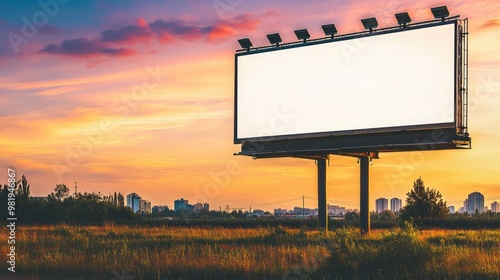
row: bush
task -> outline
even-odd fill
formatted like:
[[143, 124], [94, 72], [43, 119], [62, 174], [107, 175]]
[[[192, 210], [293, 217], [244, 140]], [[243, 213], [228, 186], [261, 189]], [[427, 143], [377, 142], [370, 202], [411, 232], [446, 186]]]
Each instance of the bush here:
[[316, 278], [328, 277], [330, 279], [396, 279], [427, 278], [423, 275], [425, 266], [436, 259], [437, 253], [432, 251], [430, 245], [420, 241], [417, 237], [417, 231], [409, 224], [405, 224], [404, 226], [393, 231], [386, 231], [382, 234], [380, 239], [368, 239], [363, 237], [357, 229], [342, 229], [335, 231], [335, 235], [332, 239], [331, 256], [323, 267], [318, 270], [318, 274]]

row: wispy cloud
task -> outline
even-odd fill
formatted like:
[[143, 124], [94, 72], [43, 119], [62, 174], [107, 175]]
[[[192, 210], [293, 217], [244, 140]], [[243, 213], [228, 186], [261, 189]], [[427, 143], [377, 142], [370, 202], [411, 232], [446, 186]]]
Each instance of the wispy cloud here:
[[225, 20], [216, 22], [210, 29], [208, 33], [208, 40], [212, 42], [224, 39], [235, 35], [239, 32], [251, 31], [256, 29], [260, 22], [257, 18], [249, 14], [245, 14], [236, 17], [230, 20]]
[[104, 55], [109, 56], [116, 56], [121, 57], [133, 55], [135, 53], [133, 50], [126, 48], [114, 48], [101, 43], [101, 42], [84, 38], [80, 38], [76, 39], [65, 40], [59, 44], [50, 44], [41, 49], [39, 53], [56, 54], [72, 56], [80, 56], [85, 58]]
[[197, 39], [202, 37], [202, 33], [205, 33], [207, 29], [206, 27], [200, 27], [192, 25], [187, 24], [183, 21], [179, 20], [170, 20], [168, 21], [159, 19], [155, 21], [150, 24], [150, 27], [157, 36], [160, 42], [170, 42], [177, 38], [185, 40], [190, 40]]
[[500, 20], [488, 20], [483, 23], [483, 24], [478, 27], [480, 29], [492, 29], [500, 27]]
[[144, 19], [140, 18], [136, 24], [127, 25], [121, 28], [115, 29], [111, 29], [105, 30], [101, 32], [99, 38], [100, 42], [126, 43], [148, 42], [152, 40], [154, 35]]
[[[155, 41], [161, 44], [172, 43], [178, 40], [191, 41], [205, 38], [208, 42], [219, 42], [235, 35], [241, 31], [251, 31], [256, 29], [260, 22], [258, 18], [250, 14], [244, 14], [228, 20], [219, 20], [210, 25], [206, 26], [189, 23], [185, 21], [177, 19], [166, 20], [160, 19], [153, 21], [148, 24], [143, 18], [139, 18], [136, 23], [113, 29], [108, 29], [101, 31], [98, 37], [93, 39], [86, 38], [68, 39], [58, 43], [49, 44], [40, 50], [39, 53], [55, 55], [63, 55], [75, 57], [92, 58], [100, 56], [117, 57], [125, 57], [134, 55], [140, 52], [132, 48], [131, 45], [142, 43], [146, 44], [150, 44]], [[96, 66], [100, 63], [93, 63], [92, 66]], [[125, 43], [128, 47], [120, 47]]]

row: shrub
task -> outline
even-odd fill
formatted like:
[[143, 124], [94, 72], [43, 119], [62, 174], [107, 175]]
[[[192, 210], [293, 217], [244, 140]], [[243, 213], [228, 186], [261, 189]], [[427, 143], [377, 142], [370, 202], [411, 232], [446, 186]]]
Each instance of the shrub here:
[[379, 239], [369, 239], [360, 235], [359, 231], [354, 229], [342, 229], [335, 231], [335, 235], [332, 239], [331, 256], [324, 266], [318, 270], [318, 277], [325, 277], [337, 279], [399, 279], [418, 278], [427, 277], [423, 273], [425, 266], [430, 262], [434, 261], [438, 254], [432, 251], [430, 245], [423, 242], [417, 238], [418, 232], [409, 224], [405, 224], [404, 226], [392, 231], [384, 231], [381, 235]]

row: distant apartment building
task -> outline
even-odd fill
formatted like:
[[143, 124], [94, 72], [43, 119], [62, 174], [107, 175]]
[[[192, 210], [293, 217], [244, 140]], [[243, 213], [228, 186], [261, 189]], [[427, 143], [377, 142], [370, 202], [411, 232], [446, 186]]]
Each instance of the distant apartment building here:
[[166, 205], [156, 205], [152, 207], [152, 213], [155, 214], [161, 214], [167, 212], [169, 209], [170, 208]]
[[132, 209], [133, 213], [138, 213], [151, 214], [152, 212], [151, 202], [144, 200], [136, 193], [132, 193], [128, 195], [127, 196], [127, 206]]
[[496, 201], [494, 201], [491, 205], [491, 211], [494, 213], [500, 213], [500, 204]]
[[193, 206], [195, 211], [201, 211], [205, 208], [203, 208], [203, 204], [201, 203], [195, 203]]
[[402, 208], [402, 200], [397, 198], [392, 198], [390, 201], [391, 206], [389, 207], [391, 208], [390, 210], [395, 213], [398, 212], [400, 212]]
[[304, 213], [305, 216], [317, 216], [318, 214], [318, 210], [317, 208], [313, 209], [307, 208], [298, 207], [294, 207], [294, 209], [293, 213], [296, 215], [302, 215]]
[[182, 198], [179, 199], [174, 201], [174, 211], [178, 212], [179, 211], [182, 209], [185, 209], [188, 204], [188, 200], [185, 200]]
[[455, 207], [453, 206], [449, 206], [448, 209], [450, 213], [450, 214], [454, 214], [455, 212]]
[[193, 205], [195, 211], [201, 212], [202, 211], [209, 212], [209, 204], [207, 203], [197, 203]]
[[249, 213], [250, 216], [257, 217], [261, 217], [265, 215], [265, 211], [258, 209], [256, 209], [251, 212], [253, 213]]
[[337, 216], [341, 216], [345, 215], [346, 211], [345, 207], [342, 207], [338, 205], [328, 205], [328, 215]]
[[475, 214], [476, 212], [480, 214], [484, 212], [484, 196], [479, 192], [474, 192], [470, 194], [469, 194], [467, 199], [466, 202], [466, 212], [470, 214]]
[[388, 199], [384, 198], [380, 198], [376, 200], [376, 213], [380, 213], [384, 211], [389, 210], [388, 203]]
[[209, 204], [207, 203], [197, 203], [193, 205], [193, 209], [196, 211], [200, 212], [203, 211], [209, 212]]
[[150, 202], [146, 200], [142, 200], [142, 198], [139, 203], [140, 207], [139, 208], [139, 213], [147, 214], [151, 214], [152, 212], [152, 207], [151, 202]]
[[136, 193], [132, 193], [128, 195], [127, 196], [127, 206], [132, 209], [133, 212], [136, 213], [140, 211], [140, 201], [142, 200], [140, 196]]
[[287, 214], [287, 209], [283, 209], [279, 208], [278, 209], [274, 209], [274, 215], [277, 216], [283, 216]]

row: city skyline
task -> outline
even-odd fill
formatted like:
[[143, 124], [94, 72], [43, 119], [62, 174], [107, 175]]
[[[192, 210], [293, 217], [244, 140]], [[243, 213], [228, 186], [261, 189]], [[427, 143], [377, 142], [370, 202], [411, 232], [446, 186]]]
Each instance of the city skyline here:
[[[431, 6], [447, 5], [451, 14], [469, 18], [469, 87], [471, 150], [382, 153], [379, 160], [374, 160], [370, 172], [370, 198], [398, 197], [404, 200], [414, 181], [421, 176], [427, 187], [438, 189], [449, 206], [460, 207], [469, 193], [477, 191], [485, 195], [485, 207], [500, 199], [500, 177], [495, 159], [500, 153], [498, 146], [500, 133], [492, 128], [499, 126], [500, 86], [500, 52], [497, 47], [500, 42], [500, 4], [496, 1], [453, 1], [406, 3], [402, 2], [324, 1], [273, 3], [266, 1], [219, 1], [186, 1], [124, 2], [119, 5], [104, 1], [46, 1], [40, 3], [0, 2], [0, 69], [0, 168], [14, 168], [19, 177], [24, 174], [30, 182], [32, 196], [43, 196], [51, 192], [56, 184], [64, 183], [69, 187], [78, 181], [78, 191], [128, 194], [138, 190], [154, 205], [163, 205], [181, 197], [198, 202], [207, 202], [216, 207], [228, 204], [238, 207], [263, 204], [299, 198], [276, 206], [289, 209], [300, 204], [300, 196], [317, 197], [316, 168], [314, 161], [288, 158], [253, 161], [249, 158], [232, 156], [240, 147], [233, 144], [233, 101], [234, 53], [239, 47], [237, 39], [249, 37], [255, 45], [267, 45], [266, 34], [279, 32], [285, 41], [295, 41], [293, 30], [306, 27], [314, 38], [322, 37], [321, 24], [335, 23], [341, 34], [363, 31], [361, 18], [376, 17], [381, 28], [397, 25], [393, 14], [407, 10], [415, 22], [432, 19]], [[332, 156], [327, 171], [327, 201], [350, 208], [359, 208], [359, 168], [355, 158]], [[308, 198], [305, 207], [317, 208], [317, 201]], [[375, 201], [370, 199], [370, 210], [375, 210]]]
[[[455, 207], [455, 205], [447, 204], [448, 209], [450, 209], [450, 213], [458, 212], [461, 213], [466, 212], [470, 214], [474, 214], [477, 207], [471, 206], [473, 209], [466, 210], [466, 206], [468, 203], [470, 197], [477, 197], [481, 200], [482, 210], [480, 213], [490, 210], [495, 213], [500, 211], [499, 203], [496, 198], [489, 203], [486, 202], [484, 195], [478, 192], [471, 192], [463, 202], [462, 206]], [[371, 212], [380, 213], [387, 210], [394, 212], [398, 212], [402, 210], [406, 204], [404, 199], [396, 198], [387, 199], [383, 197], [374, 200], [374, 209], [371, 209]], [[173, 204], [166, 204], [152, 205], [166, 207], [175, 211], [179, 210], [176, 206], [177, 202], [187, 205], [191, 205], [194, 210], [208, 209], [210, 203], [197, 201], [190, 204], [188, 199], [180, 198], [173, 200]], [[279, 207], [283, 201], [277, 201], [273, 202], [267, 202], [263, 203], [269, 206], [265, 207], [258, 207], [259, 203], [254, 204], [253, 209], [258, 210], [262, 210], [272, 212], [276, 212], [276, 210], [293, 211], [283, 207]], [[350, 208], [346, 207], [340, 203], [330, 202], [327, 205], [327, 212], [348, 212], [350, 211], [359, 212], [359, 207]], [[229, 204], [219, 205], [218, 209], [224, 209], [225, 211], [229, 208], [231, 210], [252, 210], [252, 205], [236, 205], [227, 203]], [[127, 194], [127, 206], [129, 206], [129, 196], [137, 196], [141, 200], [143, 199], [136, 193]], [[313, 207], [304, 207], [304, 209], [317, 209], [313, 204]], [[298, 205], [294, 205], [290, 208], [302, 208]], [[312, 197], [308, 197], [308, 199], [315, 199]], [[381, 206], [381, 210], [377, 208]], [[381, 204], [379, 205], [379, 200]]]

